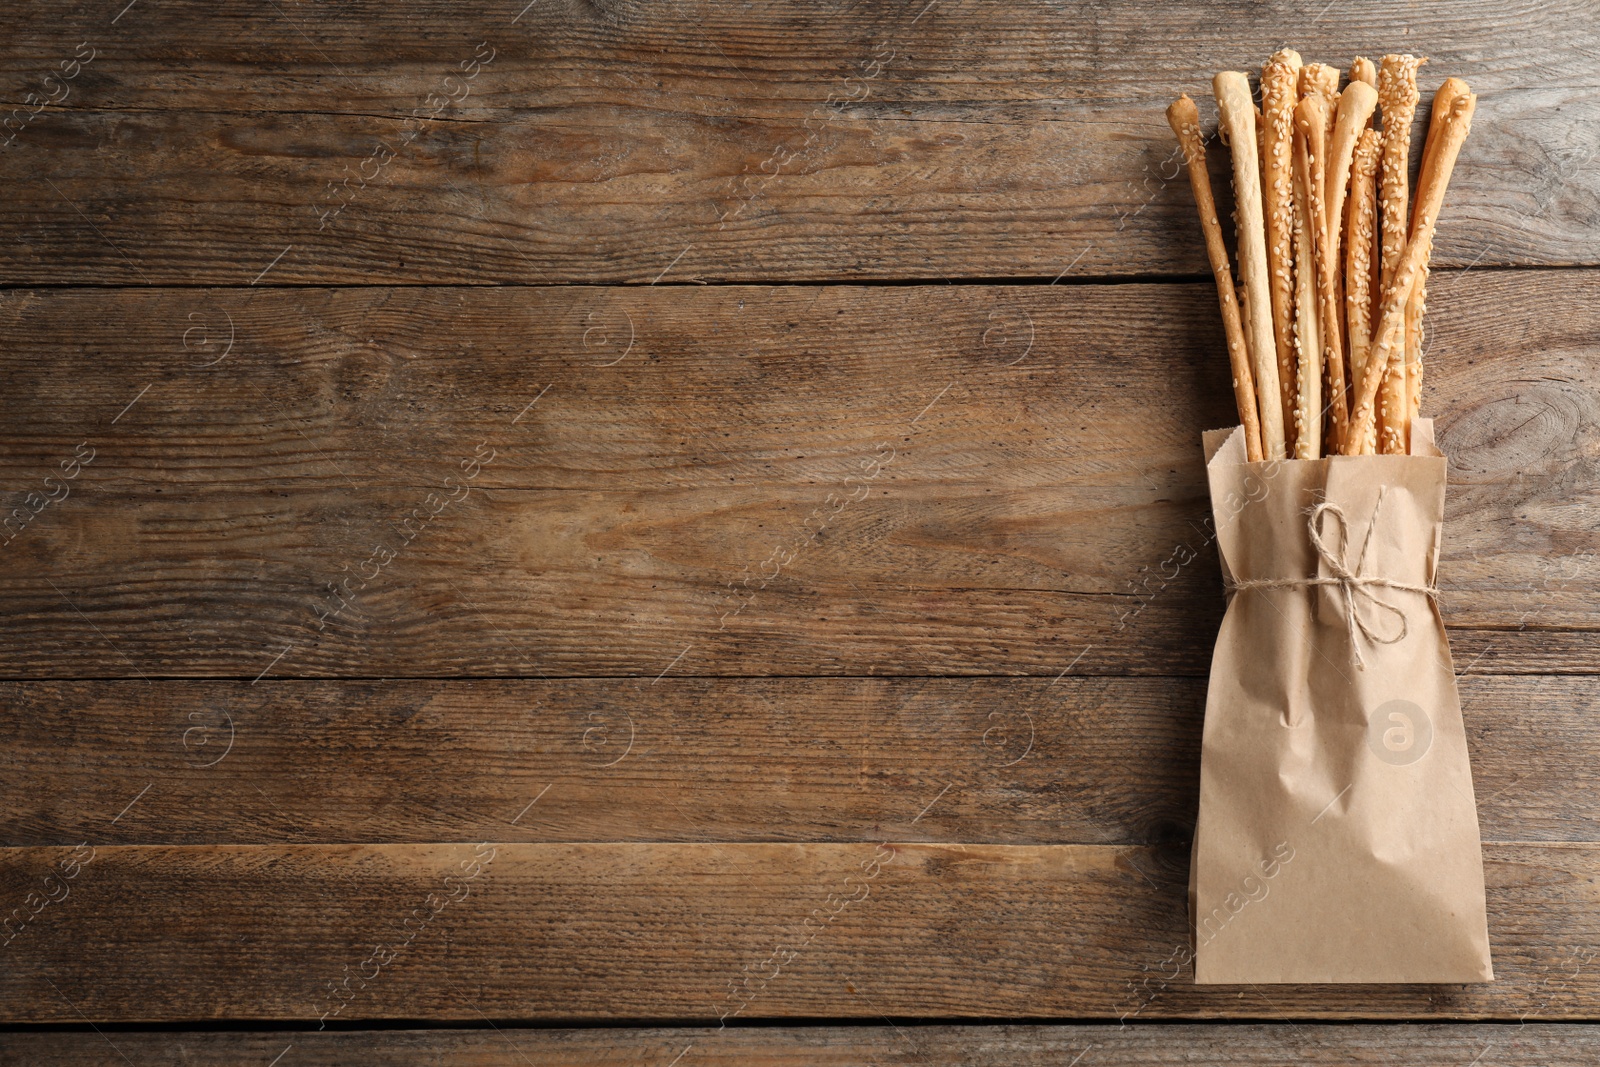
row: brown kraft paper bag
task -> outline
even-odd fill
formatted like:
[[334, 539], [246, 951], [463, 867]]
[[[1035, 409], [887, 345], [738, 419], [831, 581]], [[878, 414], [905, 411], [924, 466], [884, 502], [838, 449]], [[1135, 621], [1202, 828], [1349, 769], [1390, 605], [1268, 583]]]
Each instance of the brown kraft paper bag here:
[[1204, 719], [1200, 798], [1189, 883], [1196, 983], [1466, 983], [1492, 980], [1479, 832], [1463, 722], [1448, 642], [1433, 594], [1442, 520], [1447, 461], [1434, 443], [1431, 419], [1414, 422], [1411, 454], [1247, 463], [1242, 432], [1235, 428], [1205, 434], [1210, 494], [1228, 605], [1215, 647]]

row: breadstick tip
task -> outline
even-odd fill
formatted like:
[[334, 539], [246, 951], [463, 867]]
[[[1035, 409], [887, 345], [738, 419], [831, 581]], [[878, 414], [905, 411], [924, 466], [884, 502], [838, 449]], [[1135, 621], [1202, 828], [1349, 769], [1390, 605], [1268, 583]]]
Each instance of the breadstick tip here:
[[1295, 122], [1304, 131], [1309, 132], [1313, 129], [1321, 130], [1326, 122], [1327, 112], [1327, 103], [1324, 97], [1316, 93], [1311, 93], [1303, 98], [1295, 108]]
[[1213, 83], [1214, 93], [1218, 96], [1236, 96], [1243, 93], [1242, 99], [1247, 100], [1251, 98], [1251, 93], [1248, 75], [1244, 72], [1234, 71], [1220, 71], [1214, 77]]
[[1384, 55], [1380, 67], [1378, 87], [1381, 93], [1415, 93], [1415, 83], [1418, 70], [1429, 61], [1424, 57], [1418, 57], [1408, 53]]
[[1339, 70], [1321, 62], [1304, 65], [1300, 73], [1300, 90], [1302, 95], [1318, 94], [1326, 96], [1337, 96], [1339, 77]]
[[1186, 93], [1174, 100], [1167, 110], [1167, 117], [1175, 132], [1179, 132], [1181, 127], [1186, 127], [1191, 123], [1198, 123], [1198, 107]]
[[1477, 98], [1465, 81], [1457, 78], [1449, 78], [1440, 89], [1440, 96], [1444, 95], [1445, 88], [1449, 88], [1450, 109], [1445, 121], [1462, 123], [1468, 128], [1462, 132], [1463, 138], [1470, 127], [1470, 121], [1475, 109]]
[[1363, 80], [1352, 79], [1340, 95], [1341, 102], [1347, 99], [1351, 100], [1351, 105], [1359, 110], [1369, 111], [1376, 105], [1377, 93], [1375, 86]]
[[1302, 58], [1298, 52], [1292, 49], [1285, 48], [1276, 52], [1263, 64], [1262, 73], [1263, 83], [1275, 73], [1281, 76], [1297, 77], [1303, 66]]

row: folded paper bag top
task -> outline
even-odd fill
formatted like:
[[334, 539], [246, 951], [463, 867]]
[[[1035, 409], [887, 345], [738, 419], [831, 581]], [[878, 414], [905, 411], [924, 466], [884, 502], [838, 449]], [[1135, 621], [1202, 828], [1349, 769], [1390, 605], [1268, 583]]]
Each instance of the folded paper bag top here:
[[1448, 642], [1433, 596], [1447, 465], [1434, 443], [1431, 419], [1413, 422], [1412, 454], [1247, 463], [1240, 430], [1209, 431], [1204, 440], [1214, 521], [1229, 601], [1211, 665], [1202, 746], [1201, 791], [1189, 884], [1197, 983], [1460, 983], [1492, 980], [1480, 842], [1465, 735]]

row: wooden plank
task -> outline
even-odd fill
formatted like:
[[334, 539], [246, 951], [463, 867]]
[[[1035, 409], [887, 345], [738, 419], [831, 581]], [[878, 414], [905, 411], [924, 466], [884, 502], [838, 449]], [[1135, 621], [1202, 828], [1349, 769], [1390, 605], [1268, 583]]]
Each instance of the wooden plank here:
[[[1496, 981], [1475, 986], [1198, 987], [1179, 969], [1186, 932], [1186, 847], [809, 844], [440, 844], [425, 845], [113, 846], [0, 851], [0, 888], [18, 907], [0, 989], [0, 1019], [43, 1023], [231, 1019], [515, 1019], [552, 1022], [644, 1019], [962, 1017], [1176, 1018], [1589, 1019], [1600, 990], [1600, 846], [1502, 843], [1484, 850]], [[909, 796], [883, 827], [890, 843], [933, 797]]]
[[[0, 672], [11, 677], [524, 674], [1052, 674], [1078, 661], [1081, 673], [1204, 674], [1220, 606], [1197, 437], [1230, 409], [1214, 333], [1192, 327], [1216, 315], [1207, 285], [653, 290], [559, 291], [375, 290], [257, 294], [234, 321], [235, 350], [225, 350], [213, 292], [27, 293], [17, 297], [16, 348], [4, 357], [15, 415], [4, 435], [15, 537], [0, 554], [0, 588], [9, 602]], [[1427, 388], [1453, 468], [1441, 580], [1460, 669], [1499, 673], [1597, 671], [1596, 360], [1591, 272], [1436, 275], [1435, 332]], [[613, 331], [599, 354], [582, 348], [585, 331], [632, 322], [635, 352]], [[58, 476], [77, 454], [93, 459], [69, 485]]]
[[[9, 14], [18, 49], [5, 60], [12, 101], [50, 91], [43, 78], [83, 46], [96, 54], [65, 87], [63, 105], [32, 117], [0, 164], [11, 195], [0, 205], [0, 282], [243, 285], [272, 264], [269, 283], [651, 281], [671, 263], [673, 281], [1099, 276], [1205, 272], [1198, 227], [1160, 110], [1180, 91], [1203, 97], [1214, 70], [1254, 65], [1286, 41], [1341, 65], [1380, 42], [1433, 55], [1425, 89], [1454, 73], [1484, 94], [1434, 255], [1440, 264], [1597, 264], [1600, 179], [1587, 164], [1600, 146], [1592, 59], [1600, 40], [1583, 0], [1519, 14], [1513, 31], [1487, 0], [1462, 5], [1436, 0], [1400, 12], [1347, 5], [1337, 27], [1307, 11], [1265, 12], [1219, 36], [1210, 6], [1191, 0], [1151, 16], [1079, 0], [1043, 11], [1017, 0], [996, 5], [824, 4], [706, 12], [699, 3], [615, 15], [583, 4], [539, 5], [512, 27], [514, 12], [472, 17], [436, 1], [389, 11], [374, 3], [320, 12], [183, 4], [129, 13], [112, 28], [97, 10], [65, 26], [22, 5]], [[493, 52], [469, 83], [459, 68]], [[1193, 44], [1173, 57], [1171, 39]], [[404, 123], [421, 106], [422, 127]]]
[[[512, 113], [497, 120], [440, 122], [407, 145], [401, 120], [360, 116], [77, 111], [41, 116], [28, 151], [0, 160], [11, 194], [0, 207], [0, 283], [21, 284], [175, 285], [436, 284], [650, 283], [997, 278], [1043, 279], [1203, 273], [1205, 260], [1189, 188], [1171, 180], [1173, 146], [1158, 103], [1103, 112], [1079, 106], [1049, 117], [908, 119], [893, 113], [832, 119], [815, 157], [767, 182], [758, 169], [774, 150], [798, 154], [809, 135], [804, 111], [784, 121], [726, 120], [616, 105]], [[1600, 108], [1592, 88], [1523, 90], [1483, 99], [1455, 178], [1433, 258], [1440, 267], [1600, 264], [1595, 222], [1600, 181], [1586, 164], [1600, 145]], [[1228, 208], [1218, 152], [1216, 186]]]
[[[1166, 844], [1192, 835], [1204, 683], [1196, 679], [1066, 679], [664, 679], [644, 693], [637, 681], [391, 681], [218, 683], [134, 681], [0, 684], [0, 750], [6, 754], [0, 820], [2, 845], [270, 843], [297, 844], [483, 839], [531, 842], [650, 841], [881, 841], [887, 816], [911, 797], [940, 797], [900, 839], [928, 842], [1028, 844]], [[1600, 841], [1600, 794], [1592, 787], [1600, 756], [1600, 692], [1591, 678], [1466, 676], [1461, 688], [1483, 838], [1488, 841]]]
[[203, 1067], [268, 1062], [288, 1051], [298, 1067], [330, 1067], [356, 1062], [382, 1067], [427, 1063], [460, 1067], [618, 1067], [643, 1063], [665, 1066], [686, 1049], [683, 1063], [755, 1065], [762, 1067], [943, 1067], [1002, 1063], [1010, 1067], [1061, 1067], [1074, 1061], [1086, 1067], [1278, 1067], [1285, 1062], [1321, 1067], [1406, 1064], [1416, 1067], [1461, 1067], [1476, 1058], [1477, 1067], [1540, 1064], [1550, 1067], [1589, 1067], [1600, 1053], [1600, 1026], [1532, 1021], [1516, 1024], [1162, 1024], [1043, 1026], [882, 1025], [803, 1027], [532, 1029], [501, 1026], [472, 1030], [294, 1031], [149, 1033], [27, 1032], [0, 1035], [0, 1067], [75, 1067], [88, 1063]]
[[[1114, 523], [1077, 493], [1041, 491], [1005, 502], [953, 492], [907, 491], [845, 511], [813, 545], [803, 521], [823, 507], [822, 494], [775, 490], [680, 494], [482, 493], [434, 518], [406, 545], [398, 523], [446, 497], [420, 490], [403, 494], [325, 492], [142, 498], [104, 494], [93, 509], [63, 510], [46, 532], [5, 560], [0, 592], [6, 599], [0, 674], [7, 678], [230, 677], [733, 676], [1124, 674], [1204, 676], [1223, 607], [1214, 555], [1205, 549], [1201, 504], [1190, 505], [1191, 528], [1173, 508], [1113, 510]], [[1459, 668], [1504, 673], [1600, 673], [1600, 650], [1593, 641], [1593, 573], [1584, 570], [1547, 603], [1535, 581], [1491, 576], [1480, 591], [1440, 577]], [[1116, 564], [1103, 561], [1083, 579], [1064, 566], [1055, 575], [1026, 555], [1028, 541], [1098, 536], [1132, 532]], [[783, 551], [795, 565], [762, 588], [757, 573], [722, 560]], [[990, 528], [1021, 524], [1023, 534], [996, 563]]]
[[[1351, 2], [1327, 14], [1275, 7], [1219, 28], [1217, 13], [1201, 0], [1179, 0], [1155, 10], [1109, 8], [1092, 0], [1064, 0], [1043, 10], [1012, 0], [981, 5], [917, 0], [796, 1], [778, 9], [682, 3], [623, 10], [577, 4], [504, 4], [466, 11], [447, 0], [411, 0], [402, 7], [369, 0], [275, 12], [249, 4], [175, 0], [129, 10], [70, 9], [45, 22], [27, 2], [0, 11], [0, 32], [9, 43], [0, 65], [7, 101], [14, 102], [82, 38], [99, 50], [72, 83], [68, 103], [74, 107], [397, 114], [413, 108], [487, 36], [502, 47], [456, 109], [473, 118], [509, 108], [627, 100], [727, 114], [799, 103], [880, 40], [897, 47], [897, 55], [872, 81], [867, 103], [910, 95], [921, 104], [1167, 101], [1181, 91], [1198, 92], [1218, 69], [1245, 69], [1287, 42], [1314, 60], [1346, 66], [1352, 56], [1403, 48], [1432, 58], [1432, 80], [1461, 75], [1487, 96], [1528, 85], [1591, 85], [1600, 33], [1581, 0], [1555, 0], [1513, 15], [1488, 0], [1420, 0], [1403, 12], [1381, 4]], [[1180, 51], [1163, 46], [1175, 38], [1186, 42]]]
[[[0, 294], [8, 416], [0, 426], [0, 503], [11, 506], [85, 440], [96, 450], [89, 479], [99, 490], [437, 488], [483, 440], [497, 452], [473, 483], [484, 488], [618, 490], [720, 488], [743, 484], [813, 487], [845, 478], [884, 440], [916, 451], [885, 474], [898, 485], [958, 485], [999, 491], [1043, 487], [1139, 488], [1192, 496], [1201, 485], [1197, 436], [1233, 413], [1213, 285], [1187, 284], [474, 289], [376, 288], [294, 291], [36, 289]], [[1438, 415], [1440, 440], [1452, 456], [1451, 497], [1480, 509], [1529, 509], [1533, 492], [1585, 491], [1584, 465], [1596, 442], [1600, 270], [1497, 272], [1478, 268], [1432, 275], [1424, 411]], [[1548, 537], [1538, 550], [1570, 548]]]

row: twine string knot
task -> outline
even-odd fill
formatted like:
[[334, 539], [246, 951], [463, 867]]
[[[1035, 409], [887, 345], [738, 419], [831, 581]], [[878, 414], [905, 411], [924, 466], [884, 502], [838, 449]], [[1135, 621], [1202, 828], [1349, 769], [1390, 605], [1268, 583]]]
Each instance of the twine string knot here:
[[[1387, 488], [1380, 491], [1353, 567], [1348, 562], [1349, 523], [1342, 508], [1336, 503], [1322, 502], [1310, 510], [1307, 526], [1308, 538], [1330, 575], [1324, 577], [1255, 579], [1233, 582], [1228, 587], [1229, 592], [1252, 589], [1336, 586], [1341, 591], [1345, 620], [1355, 666], [1363, 671], [1365, 666], [1361, 651], [1362, 640], [1376, 644], [1394, 644], [1404, 640], [1408, 633], [1408, 620], [1404, 610], [1378, 594], [1377, 589], [1384, 588], [1418, 593], [1436, 601], [1439, 592], [1435, 586], [1409, 583], [1366, 573], [1374, 536]], [[1375, 619], [1369, 623], [1369, 617], [1383, 612], [1398, 622], [1398, 631], [1386, 636]], [[1323, 520], [1326, 515], [1337, 522], [1336, 545], [1330, 546], [1323, 536]]]

